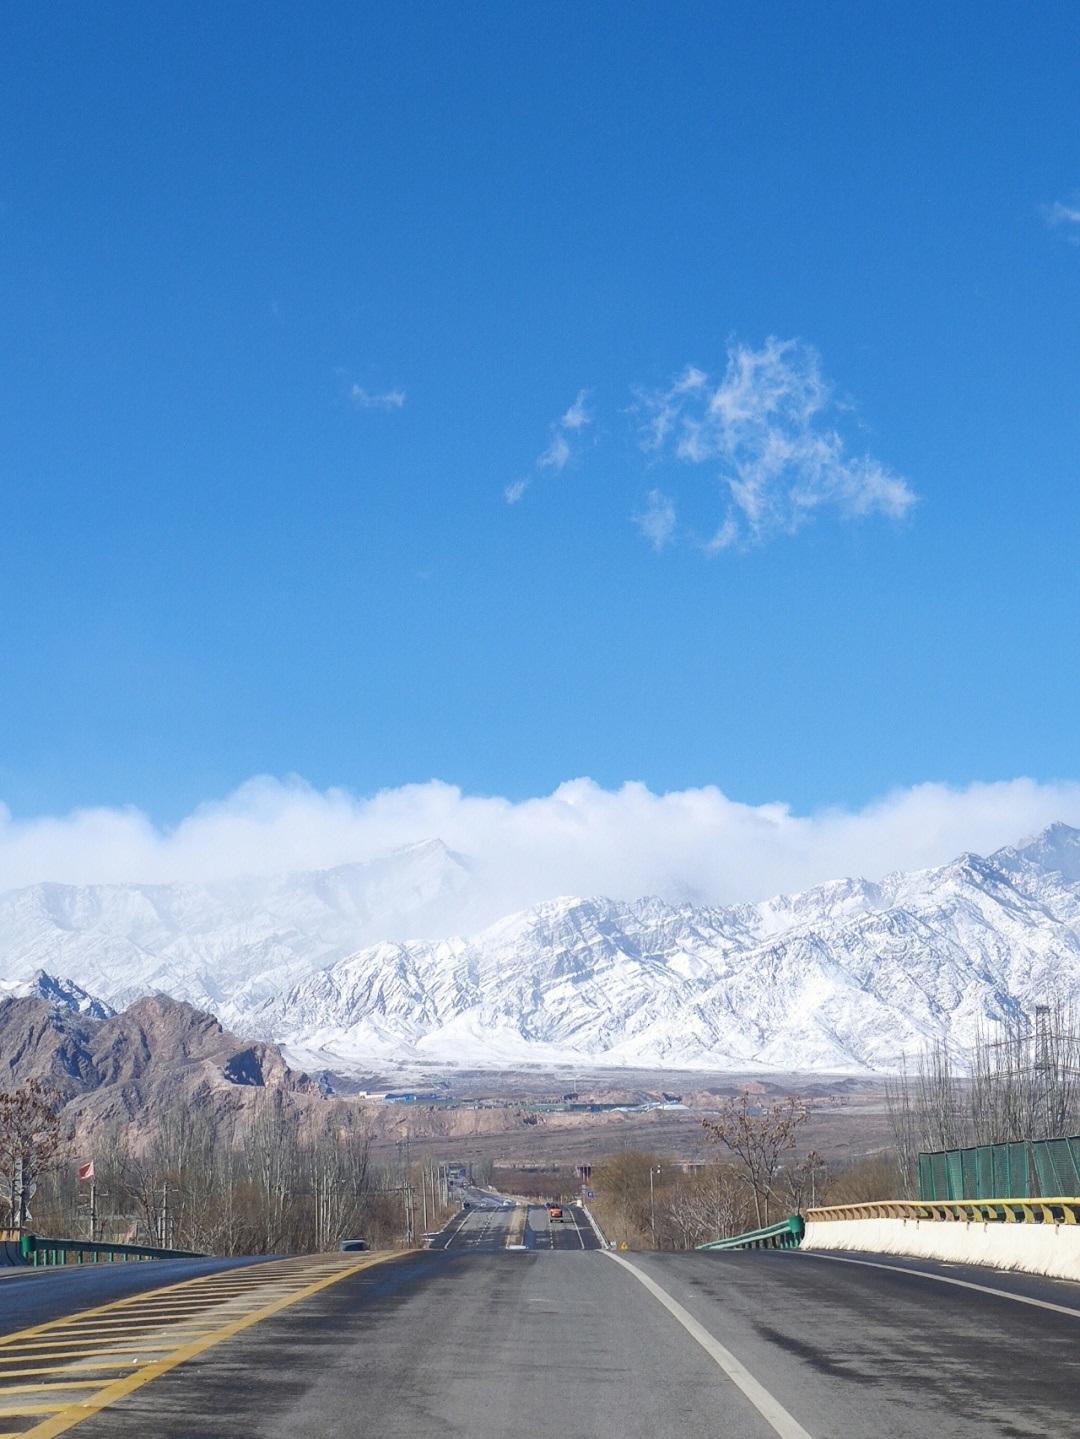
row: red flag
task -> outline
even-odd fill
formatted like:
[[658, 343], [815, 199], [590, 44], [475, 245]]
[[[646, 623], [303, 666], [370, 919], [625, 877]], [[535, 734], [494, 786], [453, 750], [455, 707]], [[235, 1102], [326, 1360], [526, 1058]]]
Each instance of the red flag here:
[[94, 1163], [91, 1161], [77, 1168], [77, 1180], [81, 1182], [94, 1179]]

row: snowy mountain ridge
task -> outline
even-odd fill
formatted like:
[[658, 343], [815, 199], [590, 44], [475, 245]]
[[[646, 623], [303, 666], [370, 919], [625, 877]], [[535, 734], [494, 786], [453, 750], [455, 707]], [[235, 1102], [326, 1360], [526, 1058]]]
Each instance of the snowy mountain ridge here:
[[964, 1047], [980, 1024], [1029, 1011], [1043, 999], [1080, 998], [1080, 831], [1056, 824], [1031, 840], [984, 857], [966, 853], [947, 865], [878, 880], [843, 879], [762, 903], [720, 907], [565, 897], [505, 918], [469, 938], [410, 940], [385, 936], [434, 928], [439, 913], [461, 912], [470, 882], [470, 863], [435, 841], [342, 869], [220, 886], [36, 887], [0, 895], [0, 977], [18, 981], [45, 967], [117, 1004], [154, 988], [215, 1010], [230, 1026], [279, 1042], [303, 1062], [345, 1066], [419, 1060], [470, 1065], [570, 1062], [613, 1065], [783, 1069], [883, 1070], [937, 1037]]

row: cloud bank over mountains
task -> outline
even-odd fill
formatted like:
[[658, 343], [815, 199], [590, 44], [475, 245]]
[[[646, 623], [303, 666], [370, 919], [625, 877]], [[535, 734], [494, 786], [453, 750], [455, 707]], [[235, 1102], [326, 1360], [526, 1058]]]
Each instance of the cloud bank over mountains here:
[[437, 838], [468, 861], [471, 872], [469, 925], [482, 925], [560, 894], [601, 895], [628, 901], [646, 895], [718, 905], [793, 893], [841, 875], [876, 876], [943, 863], [967, 850], [984, 854], [1057, 821], [1080, 825], [1080, 782], [1040, 784], [1028, 778], [956, 789], [932, 783], [894, 792], [858, 811], [835, 809], [800, 817], [782, 803], [753, 806], [733, 801], [713, 786], [658, 795], [636, 782], [608, 791], [586, 778], [563, 783], [552, 794], [516, 802], [501, 797], [469, 795], [438, 780], [359, 797], [340, 788], [319, 792], [299, 779], [250, 779], [226, 799], [205, 803], [171, 829], [161, 829], [137, 809], [81, 809], [64, 816], [17, 819], [0, 805], [0, 891], [50, 881], [70, 884], [212, 882], [247, 874], [271, 875], [323, 869], [370, 858], [407, 845]]

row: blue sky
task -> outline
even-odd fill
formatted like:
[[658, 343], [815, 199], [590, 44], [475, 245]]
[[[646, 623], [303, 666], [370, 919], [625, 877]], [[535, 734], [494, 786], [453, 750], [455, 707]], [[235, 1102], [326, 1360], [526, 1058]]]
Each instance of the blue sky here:
[[635, 780], [656, 794], [711, 786], [744, 805], [857, 811], [914, 785], [1076, 780], [1080, 595], [1080, 17], [1074, 5], [929, 4], [495, 5], [31, 6], [16, 0], [0, 48], [0, 428], [5, 474], [0, 606], [0, 797], [13, 824], [88, 807], [137, 811], [160, 829], [262, 774], [365, 796], [431, 780], [520, 803], [583, 775], [607, 792]]

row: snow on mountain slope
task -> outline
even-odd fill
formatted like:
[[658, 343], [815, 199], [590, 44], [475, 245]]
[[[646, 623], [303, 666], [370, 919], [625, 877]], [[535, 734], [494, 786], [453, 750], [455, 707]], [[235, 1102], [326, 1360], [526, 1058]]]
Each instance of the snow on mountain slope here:
[[845, 879], [763, 903], [711, 908], [662, 901], [562, 898], [505, 919], [470, 938], [411, 940], [409, 934], [452, 933], [452, 917], [464, 913], [470, 884], [469, 862], [431, 841], [372, 862], [319, 873], [209, 887], [175, 886], [80, 889], [42, 885], [0, 896], [0, 950], [5, 978], [25, 978], [42, 965], [119, 1004], [154, 987], [217, 1011], [229, 1024], [287, 1045], [293, 1053], [347, 1066], [417, 1058], [471, 1065], [568, 1061], [633, 1065], [861, 1069], [887, 1069], [934, 1037], [966, 1045], [979, 1023], [1024, 1011], [1050, 997], [1080, 997], [1080, 832], [1058, 824], [1028, 842], [983, 858], [966, 854], [946, 866], [869, 881]]
[[144, 993], [160, 991], [214, 1012], [228, 1024], [238, 1020], [283, 985], [388, 935], [403, 937], [432, 930], [468, 890], [468, 862], [434, 841], [411, 846], [362, 864], [276, 878], [247, 878], [216, 885], [148, 885], [75, 887], [48, 883], [0, 894], [0, 978], [28, 980], [38, 968], [70, 976], [121, 1008]]
[[114, 1014], [112, 1007], [88, 993], [73, 981], [56, 978], [39, 969], [28, 981], [0, 980], [0, 1000], [8, 998], [25, 998], [44, 999], [56, 1010], [81, 1014], [93, 1020], [102, 1020]]
[[672, 907], [654, 899], [623, 905], [604, 900], [561, 899], [505, 920], [469, 941], [377, 946], [358, 953], [279, 993], [252, 1016], [261, 1029], [286, 1044], [347, 1062], [360, 1056], [423, 1058], [464, 1064], [587, 1060], [618, 1064], [788, 1068], [887, 1069], [934, 1037], [967, 1045], [979, 1024], [1028, 1010], [1045, 997], [1080, 995], [1080, 888], [1075, 881], [1080, 833], [1060, 827], [1059, 833], [986, 859], [968, 855], [939, 869], [889, 876], [878, 885], [844, 880], [789, 898], [727, 909]]

